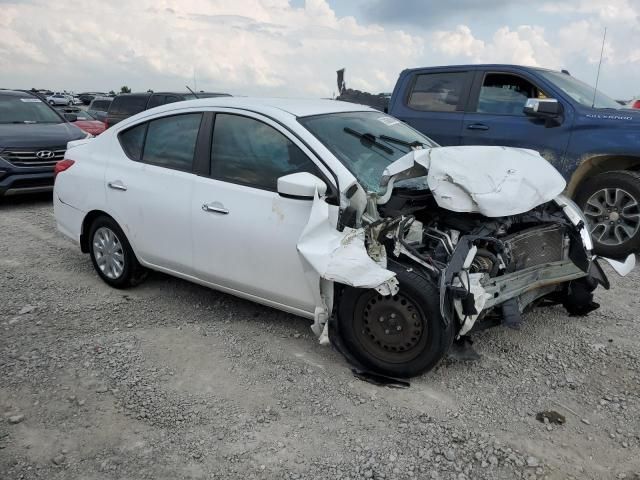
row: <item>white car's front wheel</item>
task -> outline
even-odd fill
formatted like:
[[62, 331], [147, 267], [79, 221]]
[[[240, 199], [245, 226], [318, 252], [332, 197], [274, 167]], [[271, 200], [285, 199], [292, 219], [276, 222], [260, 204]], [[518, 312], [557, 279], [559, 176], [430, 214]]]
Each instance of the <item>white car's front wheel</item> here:
[[345, 287], [341, 297], [338, 312], [338, 331], [346, 349], [362, 366], [374, 372], [394, 377], [409, 378], [426, 372], [434, 368], [450, 348], [453, 340], [454, 326], [443, 321], [439, 307], [439, 292], [436, 286], [411, 270], [401, 266], [395, 269], [400, 286], [399, 294], [392, 296], [383, 296], [374, 290]]

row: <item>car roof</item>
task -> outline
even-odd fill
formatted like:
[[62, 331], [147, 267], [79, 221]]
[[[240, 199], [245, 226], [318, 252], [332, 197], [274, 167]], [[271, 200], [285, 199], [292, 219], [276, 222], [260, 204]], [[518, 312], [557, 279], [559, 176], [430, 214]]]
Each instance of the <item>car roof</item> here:
[[328, 99], [304, 99], [249, 97], [212, 97], [167, 104], [154, 108], [155, 112], [170, 111], [179, 108], [222, 107], [242, 109], [265, 114], [269, 114], [275, 111], [297, 117], [301, 117], [333, 113], [341, 113], [359, 111], [365, 111], [380, 112], [368, 106]]
[[560, 71], [558, 70], [548, 69], [540, 67], [514, 64], [461, 64], [459, 65], [446, 65], [426, 66], [407, 69], [403, 72], [414, 72], [433, 69], [441, 69], [445, 70], [448, 69], [452, 70], [459, 69], [475, 70], [508, 68], [532, 70], [551, 71]]
[[14, 90], [8, 90], [0, 89], [0, 95], [11, 96], [19, 97], [23, 97], [26, 95], [32, 96], [36, 97], [30, 92]]

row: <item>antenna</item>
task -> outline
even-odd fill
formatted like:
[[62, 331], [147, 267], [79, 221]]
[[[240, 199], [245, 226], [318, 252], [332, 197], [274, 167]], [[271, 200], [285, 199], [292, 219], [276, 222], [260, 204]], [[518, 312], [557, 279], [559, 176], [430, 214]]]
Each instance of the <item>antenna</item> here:
[[592, 108], [594, 108], [596, 99], [598, 85], [601, 66], [602, 62], [606, 36], [607, 31], [607, 27], [605, 27], [604, 32], [601, 50], [600, 58], [597, 73], [592, 104]]
[[192, 94], [193, 94], [196, 99], [200, 99], [199, 98], [195, 91], [191, 89], [187, 84], [186, 87]]

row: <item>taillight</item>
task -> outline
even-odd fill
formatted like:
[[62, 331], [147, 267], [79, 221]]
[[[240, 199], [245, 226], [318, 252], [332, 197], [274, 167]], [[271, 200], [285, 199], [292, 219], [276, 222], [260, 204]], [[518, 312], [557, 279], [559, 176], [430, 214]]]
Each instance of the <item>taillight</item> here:
[[68, 159], [64, 159], [60, 161], [59, 161], [55, 164], [54, 171], [54, 179], [59, 173], [63, 172], [71, 167], [75, 162], [76, 161]]

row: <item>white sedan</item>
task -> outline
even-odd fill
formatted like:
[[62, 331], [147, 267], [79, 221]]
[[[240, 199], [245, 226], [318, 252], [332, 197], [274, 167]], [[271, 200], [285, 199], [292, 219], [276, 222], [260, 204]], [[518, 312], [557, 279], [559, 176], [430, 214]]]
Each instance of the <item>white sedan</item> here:
[[[564, 178], [535, 151], [497, 147], [438, 147], [434, 142], [393, 117], [362, 106], [328, 100], [257, 99], [221, 97], [174, 103], [151, 109], [120, 122], [95, 139], [70, 142], [65, 158], [56, 167], [54, 202], [57, 227], [89, 254], [98, 275], [111, 287], [124, 288], [140, 282], [150, 268], [308, 318], [322, 343], [332, 343], [358, 367], [388, 376], [408, 377], [430, 370], [454, 345], [460, 346], [471, 331], [499, 322], [518, 328], [522, 310], [544, 299], [563, 304], [572, 314], [586, 314], [597, 307], [591, 294], [598, 284], [609, 285], [592, 253], [585, 218], [573, 202], [562, 196]], [[622, 274], [634, 266], [632, 256], [625, 262], [611, 262]]]
[[73, 103], [71, 99], [65, 94], [56, 93], [45, 98], [48, 103], [54, 106], [61, 106], [59, 105], [69, 106]]

